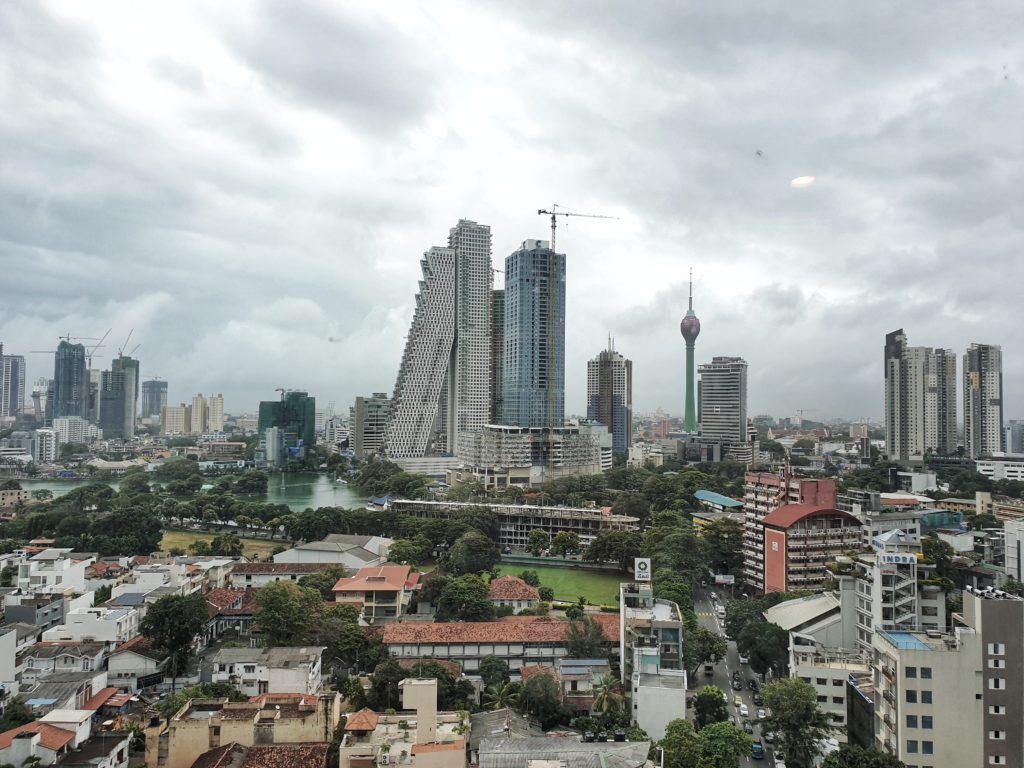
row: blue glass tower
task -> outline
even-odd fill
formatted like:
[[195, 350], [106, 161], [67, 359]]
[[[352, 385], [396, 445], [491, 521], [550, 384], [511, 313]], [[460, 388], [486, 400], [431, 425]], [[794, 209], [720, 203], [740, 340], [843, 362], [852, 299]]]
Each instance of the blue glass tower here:
[[564, 421], [565, 321], [565, 255], [553, 252], [545, 240], [526, 240], [519, 249], [505, 259], [505, 299], [502, 423], [524, 427], [561, 427]]

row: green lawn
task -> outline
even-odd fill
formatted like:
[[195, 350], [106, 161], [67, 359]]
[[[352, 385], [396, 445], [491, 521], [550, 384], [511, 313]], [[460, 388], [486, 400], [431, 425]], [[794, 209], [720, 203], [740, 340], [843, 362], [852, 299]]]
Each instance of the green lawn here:
[[527, 569], [537, 571], [542, 585], [553, 589], [556, 600], [574, 601], [580, 596], [584, 596], [592, 604], [616, 605], [619, 586], [620, 582], [628, 580], [627, 576], [589, 570], [565, 567], [538, 567], [519, 564], [500, 564], [499, 569], [502, 575], [517, 575]]
[[[216, 534], [204, 532], [173, 530], [164, 530], [161, 542], [161, 549], [166, 552], [173, 547], [179, 547], [187, 551], [188, 545], [194, 541], [200, 539], [212, 541]], [[261, 562], [269, 560], [274, 549], [281, 544], [287, 545], [287, 542], [277, 541], [269, 541], [264, 539], [242, 538], [244, 548], [243, 553], [248, 558], [252, 560], [255, 554]]]

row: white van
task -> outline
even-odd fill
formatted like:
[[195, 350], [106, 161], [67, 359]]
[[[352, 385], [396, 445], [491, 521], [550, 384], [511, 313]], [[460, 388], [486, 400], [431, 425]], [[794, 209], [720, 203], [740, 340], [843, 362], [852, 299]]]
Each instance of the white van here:
[[726, 608], [722, 605], [718, 605], [716, 609], [717, 616], [721, 619], [724, 619], [726, 615]]

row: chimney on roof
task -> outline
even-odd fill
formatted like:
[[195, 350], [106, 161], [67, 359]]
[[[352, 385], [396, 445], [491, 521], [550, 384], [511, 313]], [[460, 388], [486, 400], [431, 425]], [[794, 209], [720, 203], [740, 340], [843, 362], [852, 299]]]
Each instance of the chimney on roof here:
[[434, 743], [437, 739], [437, 678], [420, 679], [416, 678], [406, 678], [400, 682], [404, 709], [412, 709], [416, 711], [416, 744]]

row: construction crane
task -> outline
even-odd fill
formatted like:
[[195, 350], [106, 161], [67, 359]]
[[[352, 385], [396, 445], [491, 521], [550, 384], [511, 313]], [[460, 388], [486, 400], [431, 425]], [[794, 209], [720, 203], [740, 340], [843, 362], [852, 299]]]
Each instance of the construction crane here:
[[112, 328], [107, 331], [97, 344], [87, 351], [87, 361], [88, 367], [91, 371], [92, 365], [92, 360], [94, 356], [95, 350], [103, 346], [103, 343], [112, 330]]
[[137, 349], [141, 346], [141, 342], [137, 344], [128, 352], [127, 356], [130, 357], [134, 354]]
[[129, 342], [134, 331], [134, 328], [132, 328], [129, 333], [124, 342], [118, 350], [118, 356], [124, 356], [124, 350], [127, 346]]
[[586, 213], [569, 210], [559, 210], [559, 204], [552, 204], [550, 209], [538, 209], [537, 214], [550, 216], [551, 236], [549, 245], [548, 288], [550, 294], [548, 298], [547, 345], [547, 373], [548, 397], [546, 425], [548, 432], [548, 461], [549, 475], [553, 469], [554, 457], [554, 345], [555, 310], [557, 301], [554, 283], [556, 276], [556, 233], [558, 217], [578, 217], [604, 219], [615, 219], [619, 217]]

